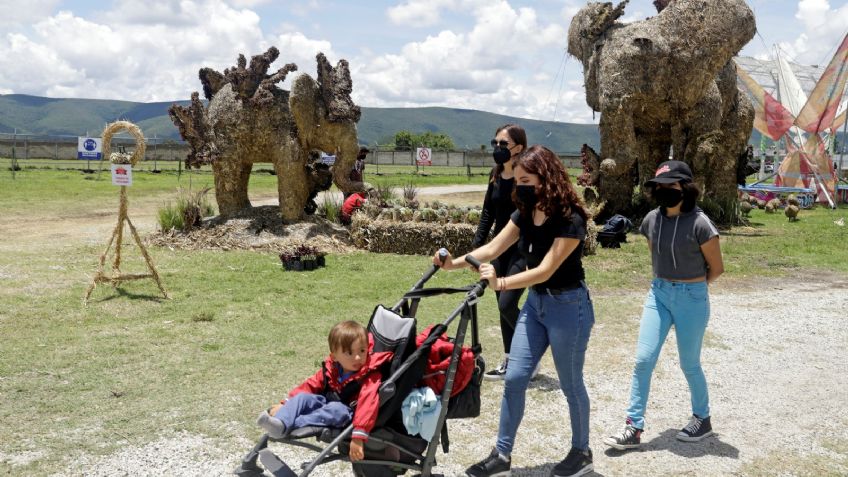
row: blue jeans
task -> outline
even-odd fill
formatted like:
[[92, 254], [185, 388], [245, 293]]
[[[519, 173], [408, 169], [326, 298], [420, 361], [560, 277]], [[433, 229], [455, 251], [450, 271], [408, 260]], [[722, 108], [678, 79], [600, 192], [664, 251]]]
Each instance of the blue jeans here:
[[587, 346], [594, 320], [593, 306], [588, 291], [585, 286], [553, 295], [530, 290], [520, 314], [512, 341], [508, 365], [505, 377], [497, 444], [497, 450], [506, 455], [511, 454], [516, 434], [524, 413], [526, 392], [534, 368], [550, 345], [561, 388], [567, 399], [572, 433], [572, 447], [582, 450], [589, 449], [589, 420], [590, 402], [583, 380], [583, 368]]
[[676, 282], [655, 278], [644, 304], [637, 346], [636, 362], [632, 378], [630, 401], [627, 414], [635, 428], [644, 429], [644, 416], [650, 388], [652, 374], [664, 342], [672, 325], [675, 327], [681, 369], [686, 377], [690, 391], [692, 412], [700, 418], [709, 417], [709, 400], [706, 380], [701, 366], [700, 359], [703, 339], [710, 314], [707, 281], [691, 283]]
[[282, 421], [287, 432], [296, 429], [311, 426], [317, 426], [343, 428], [350, 424], [352, 417], [352, 411], [346, 404], [336, 401], [327, 402], [325, 396], [306, 393], [299, 393], [286, 401], [284, 405], [279, 408], [274, 417]]

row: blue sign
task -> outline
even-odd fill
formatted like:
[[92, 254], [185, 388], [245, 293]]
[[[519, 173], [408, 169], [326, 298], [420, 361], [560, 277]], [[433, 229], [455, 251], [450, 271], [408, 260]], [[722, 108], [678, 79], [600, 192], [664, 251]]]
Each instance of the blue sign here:
[[101, 138], [78, 137], [78, 159], [93, 160], [98, 160], [102, 159], [102, 147]]

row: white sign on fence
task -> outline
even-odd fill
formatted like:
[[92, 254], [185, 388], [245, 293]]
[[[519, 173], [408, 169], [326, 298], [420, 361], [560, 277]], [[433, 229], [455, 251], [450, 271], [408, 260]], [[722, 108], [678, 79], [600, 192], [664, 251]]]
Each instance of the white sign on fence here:
[[102, 157], [102, 138], [78, 137], [78, 159], [95, 160], [100, 160]]
[[416, 161], [417, 165], [424, 166], [424, 165], [428, 166], [432, 166], [431, 153], [431, 148], [417, 148], [416, 153]]
[[132, 166], [129, 164], [112, 164], [111, 166], [112, 184], [118, 186], [132, 186]]
[[333, 166], [336, 160], [336, 156], [334, 155], [329, 155], [322, 153], [321, 158], [321, 162], [326, 165]]

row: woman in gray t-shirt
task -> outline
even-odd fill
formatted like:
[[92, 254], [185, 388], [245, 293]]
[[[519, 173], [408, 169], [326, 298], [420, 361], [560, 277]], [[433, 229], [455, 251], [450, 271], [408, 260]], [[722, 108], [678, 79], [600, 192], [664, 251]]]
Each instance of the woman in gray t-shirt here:
[[707, 384], [700, 362], [700, 354], [709, 315], [708, 283], [716, 279], [724, 271], [717, 228], [696, 204], [699, 193], [688, 165], [680, 161], [667, 161], [659, 165], [654, 177], [644, 185], [660, 207], [649, 212], [643, 220], [640, 230], [647, 238], [650, 246], [654, 278], [643, 308], [637, 347], [636, 365], [633, 373], [626, 425], [620, 433], [604, 439], [605, 444], [620, 450], [639, 448], [645, 421], [644, 417], [652, 374], [663, 344], [672, 324], [675, 328], [681, 367], [688, 383], [691, 397], [692, 415], [689, 423], [675, 435], [681, 441], [696, 442], [712, 434]]

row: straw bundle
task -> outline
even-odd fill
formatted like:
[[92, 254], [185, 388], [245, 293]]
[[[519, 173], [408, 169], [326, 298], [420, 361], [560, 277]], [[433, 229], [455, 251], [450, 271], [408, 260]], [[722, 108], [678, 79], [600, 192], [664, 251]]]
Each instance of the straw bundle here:
[[[111, 146], [112, 137], [116, 133], [125, 130], [136, 140], [135, 149], [131, 155], [129, 164], [136, 165], [138, 161], [142, 160], [145, 154], [146, 146], [144, 137], [139, 127], [132, 123], [127, 121], [118, 121], [108, 124], [102, 133], [103, 153], [103, 157], [108, 157], [112, 161]], [[123, 156], [114, 156], [119, 160]], [[124, 164], [128, 162], [114, 162]]]
[[380, 219], [372, 220], [362, 213], [353, 215], [351, 227], [351, 236], [356, 246], [372, 252], [383, 253], [393, 253], [409, 255], [429, 255], [435, 252], [439, 247], [445, 247], [457, 256], [471, 251], [471, 245], [476, 229], [474, 225], [462, 223], [450, 223], [444, 224], [425, 222], [398, 222]]

